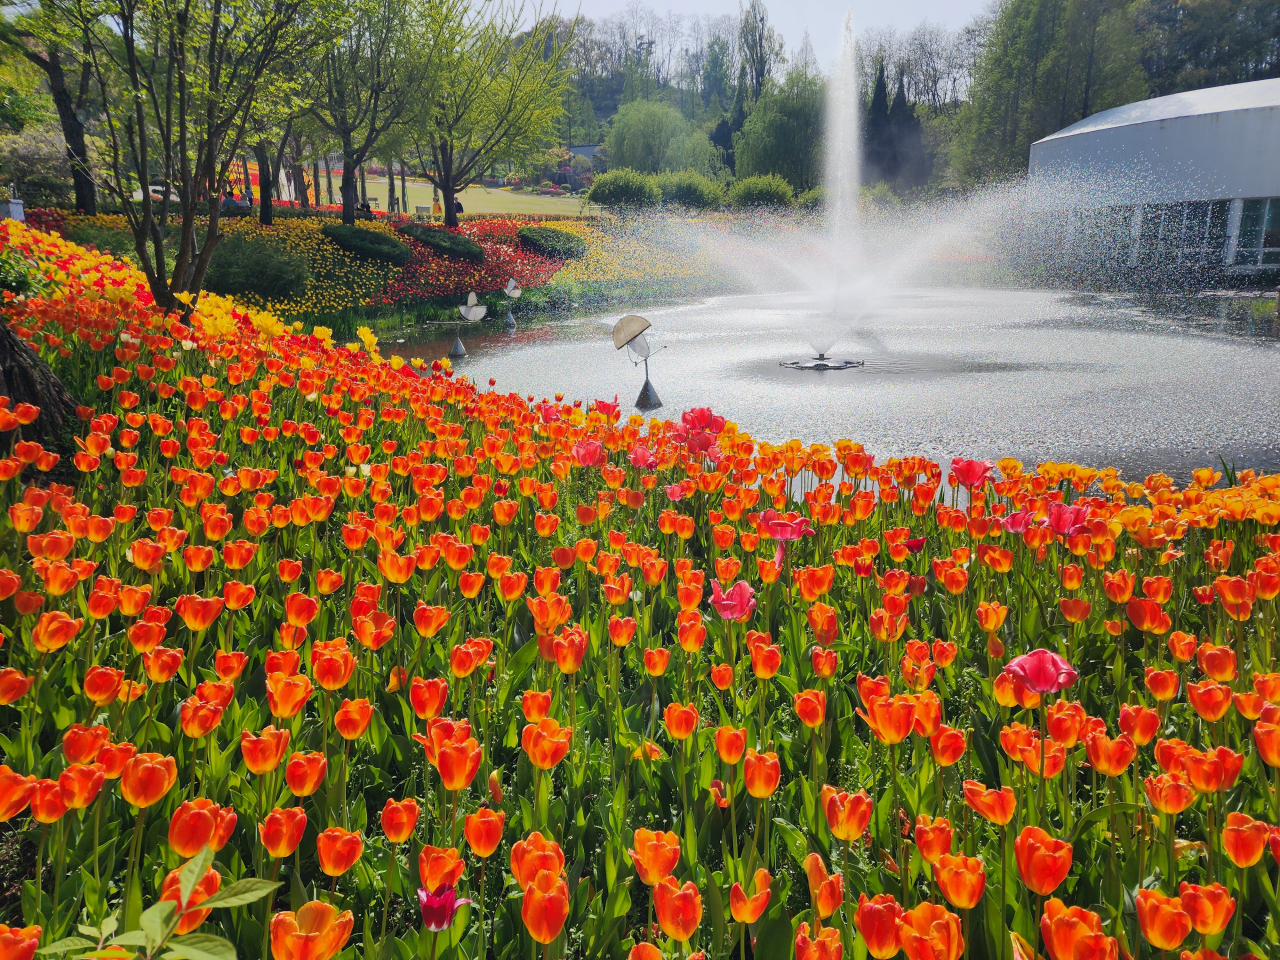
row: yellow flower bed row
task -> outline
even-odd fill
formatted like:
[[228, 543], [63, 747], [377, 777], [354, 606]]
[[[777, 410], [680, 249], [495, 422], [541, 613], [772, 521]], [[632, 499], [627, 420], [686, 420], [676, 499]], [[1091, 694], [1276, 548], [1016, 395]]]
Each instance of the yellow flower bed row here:
[[579, 237], [587, 243], [588, 253], [583, 257], [571, 260], [554, 276], [552, 283], [663, 286], [673, 282], [701, 279], [709, 276], [707, 267], [677, 250], [663, 248], [652, 241], [619, 228], [604, 230], [590, 222], [566, 220], [547, 224]]

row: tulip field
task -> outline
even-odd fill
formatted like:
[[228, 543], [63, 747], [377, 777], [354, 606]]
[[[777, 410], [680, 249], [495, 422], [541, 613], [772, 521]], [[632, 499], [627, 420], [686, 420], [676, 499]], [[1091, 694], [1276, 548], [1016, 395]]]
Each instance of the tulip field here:
[[180, 314], [156, 310], [138, 272], [106, 256], [8, 221], [0, 239], [48, 278], [41, 296], [4, 295], [4, 322], [46, 360], [80, 405], [74, 437], [36, 437], [33, 405], [0, 397], [0, 866], [19, 897], [0, 904], [0, 960], [46, 956], [196, 960], [498, 960], [714, 958], [1067, 960], [1280, 958], [1280, 669], [1276, 666], [1280, 554], [1280, 477], [1202, 469], [1183, 482], [1068, 464], [882, 457], [847, 439], [824, 445], [750, 436], [707, 407], [662, 420], [629, 415], [614, 400], [547, 400], [379, 353], [375, 341], [341, 345], [224, 298], [204, 296]]

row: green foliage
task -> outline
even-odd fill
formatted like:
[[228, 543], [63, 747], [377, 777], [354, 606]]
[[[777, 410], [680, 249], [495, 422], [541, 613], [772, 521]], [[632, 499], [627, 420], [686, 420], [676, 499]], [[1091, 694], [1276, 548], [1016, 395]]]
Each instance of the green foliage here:
[[333, 223], [320, 228], [322, 235], [348, 252], [365, 259], [380, 260], [398, 267], [404, 266], [411, 257], [411, 252], [407, 245], [385, 234], [358, 226]]
[[69, 207], [73, 192], [70, 167], [60, 131], [55, 125], [27, 126], [21, 133], [0, 136], [0, 178], [6, 185], [11, 182], [17, 183], [18, 195], [28, 207]]
[[740, 179], [775, 173], [784, 179], [797, 191], [809, 190], [821, 183], [821, 172], [825, 95], [823, 79], [803, 69], [796, 69], [789, 71], [781, 84], [770, 83], [734, 139], [735, 171]]
[[721, 184], [693, 170], [682, 170], [657, 175], [656, 182], [662, 194], [662, 201], [699, 209], [718, 208], [724, 201], [724, 190]]
[[484, 261], [484, 249], [472, 239], [441, 227], [415, 222], [408, 222], [396, 226], [399, 231], [409, 237], [429, 247], [434, 251], [446, 256], [478, 263]]
[[603, 206], [613, 206], [626, 207], [645, 206], [657, 204], [662, 198], [661, 190], [651, 177], [632, 169], [623, 168], [609, 171], [597, 177], [587, 197], [588, 201]]
[[786, 207], [792, 204], [794, 192], [789, 182], [775, 174], [748, 177], [737, 181], [729, 188], [728, 197], [730, 205], [740, 208], [767, 206]]
[[638, 101], [623, 105], [615, 118], [606, 141], [613, 162], [616, 166], [651, 174], [663, 169], [664, 162], [672, 145], [684, 140], [690, 134], [690, 126], [678, 109], [669, 104], [649, 101]]
[[223, 236], [210, 259], [204, 287], [214, 293], [228, 295], [250, 293], [267, 300], [287, 299], [302, 294], [310, 274], [305, 257], [252, 234], [232, 233]]
[[795, 197], [795, 207], [805, 210], [815, 210], [821, 207], [825, 203], [826, 187], [819, 186], [808, 190]]
[[17, 295], [31, 295], [43, 291], [47, 285], [37, 264], [24, 258], [13, 247], [0, 248], [0, 291], [10, 292]]
[[588, 249], [586, 243], [581, 238], [562, 230], [541, 226], [526, 226], [517, 230], [517, 236], [521, 243], [535, 253], [556, 259], [575, 259], [586, 255]]
[[978, 62], [971, 98], [962, 115], [965, 130], [955, 161], [967, 179], [980, 180], [1025, 169], [1031, 143], [1101, 110], [1144, 98], [1148, 90], [1132, 14], [1126, 6], [1089, 0], [1012, 0], [1001, 7], [986, 48], [990, 52]]

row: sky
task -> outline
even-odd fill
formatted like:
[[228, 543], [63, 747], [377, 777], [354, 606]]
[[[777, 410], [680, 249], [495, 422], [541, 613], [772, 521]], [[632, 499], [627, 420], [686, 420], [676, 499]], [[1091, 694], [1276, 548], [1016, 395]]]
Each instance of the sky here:
[[[842, 26], [846, 13], [853, 11], [856, 33], [867, 27], [893, 26], [906, 32], [924, 19], [952, 28], [960, 27], [988, 6], [989, 0], [858, 0], [851, 3], [847, 0], [766, 0], [771, 20], [784, 37], [789, 52], [798, 47], [807, 28], [817, 58], [824, 69], [829, 68], [837, 56]], [[677, 4], [661, 0], [640, 0], [661, 14], [671, 10], [686, 15], [699, 16], [703, 14], [738, 14], [739, 0], [681, 0]], [[628, 0], [560, 0], [561, 13], [570, 13], [577, 6], [583, 15], [595, 18], [621, 12], [628, 4]]]

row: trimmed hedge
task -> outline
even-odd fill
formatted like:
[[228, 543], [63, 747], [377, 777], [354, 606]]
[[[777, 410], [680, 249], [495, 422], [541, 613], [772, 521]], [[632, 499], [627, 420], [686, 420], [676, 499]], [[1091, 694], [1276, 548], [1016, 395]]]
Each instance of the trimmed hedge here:
[[402, 268], [409, 260], [412, 254], [410, 248], [405, 244], [385, 234], [355, 226], [339, 224], [326, 224], [321, 230], [322, 235], [349, 253], [364, 259], [380, 260]]
[[795, 204], [798, 208], [806, 210], [815, 210], [820, 208], [826, 203], [826, 194], [825, 187], [819, 186], [811, 189], [802, 193], [795, 198]]
[[728, 194], [729, 203], [736, 207], [777, 206], [786, 207], [792, 205], [793, 189], [786, 180], [775, 174], [764, 176], [756, 176], [745, 178], [734, 183]]
[[724, 191], [721, 184], [693, 170], [685, 170], [659, 174], [655, 179], [665, 203], [673, 203], [692, 208], [707, 209], [717, 208], [724, 202]]
[[484, 261], [484, 250], [479, 244], [467, 237], [444, 228], [415, 222], [407, 222], [398, 225], [396, 229], [407, 236], [429, 247], [435, 252], [448, 257], [479, 263]]
[[562, 230], [539, 226], [526, 226], [517, 230], [517, 236], [521, 244], [533, 252], [550, 258], [565, 260], [580, 258], [586, 255], [588, 251], [587, 245], [581, 238]]
[[256, 241], [250, 236], [235, 232], [225, 234], [213, 250], [203, 287], [213, 293], [224, 295], [252, 294], [268, 301], [284, 300], [302, 295], [310, 275], [306, 258], [283, 248], [277, 243]]
[[587, 196], [589, 202], [604, 206], [646, 206], [658, 204], [662, 198], [661, 190], [651, 177], [631, 169], [624, 168], [603, 173], [596, 178]]

